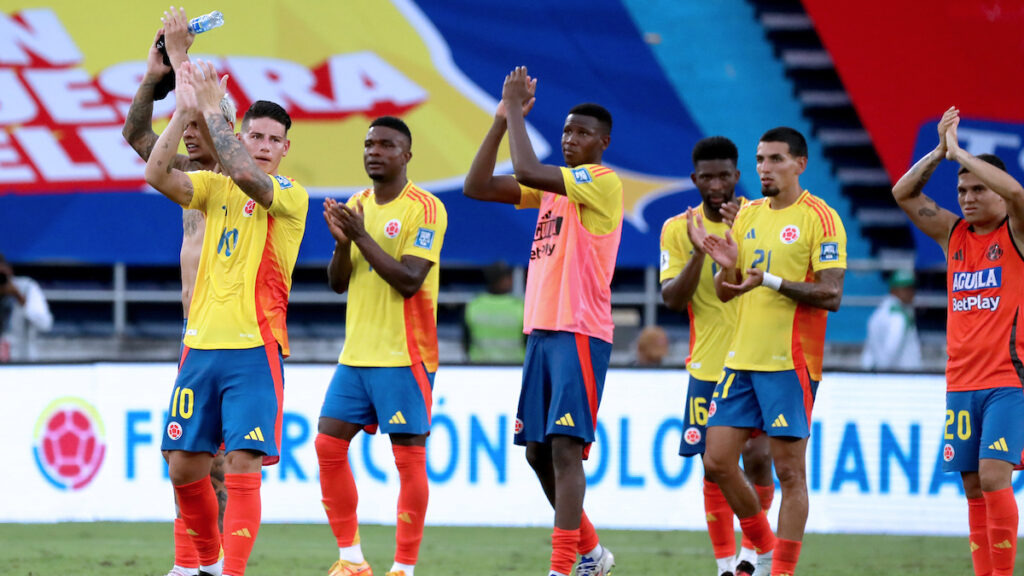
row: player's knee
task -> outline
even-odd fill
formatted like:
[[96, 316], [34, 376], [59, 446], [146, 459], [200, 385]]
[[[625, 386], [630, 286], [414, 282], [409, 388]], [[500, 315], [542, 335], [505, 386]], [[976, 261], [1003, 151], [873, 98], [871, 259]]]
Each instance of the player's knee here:
[[706, 477], [711, 481], [717, 483], [721, 480], [727, 477], [730, 472], [738, 468], [738, 464], [730, 462], [726, 459], [722, 458], [710, 453], [705, 453], [703, 460]]
[[804, 463], [802, 461], [782, 460], [775, 460], [775, 470], [783, 489], [800, 487], [806, 491], [806, 475]]
[[249, 450], [233, 450], [225, 455], [225, 469], [226, 473], [236, 474], [247, 473], [260, 472], [262, 468], [262, 454], [258, 452]]
[[[542, 450], [539, 444], [535, 443], [529, 443], [526, 448], [525, 453], [526, 459], [531, 468], [536, 471], [547, 468], [550, 464], [550, 459], [547, 454], [547, 450]], [[544, 461], [546, 458], [547, 462]]]

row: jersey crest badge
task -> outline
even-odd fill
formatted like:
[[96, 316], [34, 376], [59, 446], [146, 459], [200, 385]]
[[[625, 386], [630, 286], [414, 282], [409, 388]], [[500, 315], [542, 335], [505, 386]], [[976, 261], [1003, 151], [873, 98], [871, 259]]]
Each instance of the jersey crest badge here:
[[1001, 258], [1003, 252], [999, 244], [995, 243], [989, 247], [986, 256], [991, 261], [995, 261]]
[[839, 259], [838, 243], [834, 242], [826, 242], [821, 244], [820, 249], [820, 262], [833, 262]]
[[389, 238], [395, 238], [400, 233], [401, 229], [401, 222], [397, 219], [391, 219], [385, 224], [384, 231], [385, 235]]
[[253, 199], [249, 199], [246, 203], [243, 209], [243, 217], [251, 217], [255, 211], [256, 203]]
[[274, 177], [278, 182], [282, 190], [290, 188], [293, 186], [293, 183], [287, 178], [280, 175], [275, 175]]
[[414, 244], [415, 247], [430, 250], [432, 247], [434, 236], [434, 231], [426, 228], [419, 228]]
[[588, 183], [592, 182], [592, 178], [590, 172], [585, 168], [581, 167], [572, 170], [572, 174], [574, 179], [577, 184], [581, 184]]
[[798, 227], [794, 225], [788, 225], [780, 232], [780, 241], [785, 244], [791, 244], [800, 238], [800, 231]]

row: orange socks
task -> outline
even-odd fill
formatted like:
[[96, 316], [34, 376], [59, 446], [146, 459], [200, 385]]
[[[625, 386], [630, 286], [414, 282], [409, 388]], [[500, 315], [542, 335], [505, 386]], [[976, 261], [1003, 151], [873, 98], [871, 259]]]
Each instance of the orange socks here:
[[554, 526], [552, 538], [552, 550], [550, 568], [551, 571], [566, 575], [570, 574], [576, 561], [577, 548], [579, 547], [580, 529], [570, 530], [564, 530]]
[[206, 566], [215, 564], [220, 558], [221, 546], [221, 537], [218, 525], [218, 504], [216, 495], [208, 475], [199, 480], [186, 484], [174, 487], [178, 499], [181, 518], [187, 528], [201, 564]]
[[987, 526], [987, 514], [985, 498], [968, 499], [969, 539], [972, 561], [975, 576], [992, 576], [992, 565]]
[[1013, 492], [1011, 487], [993, 492], [983, 492], [985, 505], [987, 512], [987, 527], [993, 576], [1012, 575], [1014, 566], [1018, 529], [1018, 511]]
[[[423, 534], [424, 521], [428, 503], [429, 489], [426, 468], [426, 449], [422, 446], [414, 446], [392, 445], [400, 480], [400, 488], [397, 507], [398, 517], [396, 525], [396, 545], [395, 562], [415, 566]], [[575, 548], [573, 560], [575, 560]]]
[[[775, 490], [774, 483], [766, 486], [755, 484], [753, 485], [758, 495], [761, 505], [762, 510], [766, 512], [770, 509], [772, 503]], [[741, 547], [749, 549], [753, 549], [754, 545], [745, 534], [742, 537]]]
[[764, 554], [775, 549], [776, 539], [771, 529], [765, 512], [762, 510], [756, 515], [739, 520], [743, 532], [750, 540], [753, 544], [754, 550], [759, 554]]
[[778, 538], [772, 560], [771, 576], [792, 576], [795, 572], [802, 544], [801, 542]]
[[174, 523], [174, 565], [184, 568], [197, 569], [199, 566], [199, 558], [188, 534], [184, 521], [180, 518], [175, 518]]
[[704, 504], [706, 515], [706, 521], [715, 559], [720, 559], [735, 556], [736, 552], [735, 534], [734, 530], [733, 513], [724, 495], [718, 485], [705, 479], [703, 484]]
[[584, 510], [581, 516], [580, 533], [577, 551], [580, 555], [586, 555], [596, 548], [600, 542], [594, 526], [589, 519]]
[[244, 576], [245, 569], [259, 530], [261, 519], [261, 502], [260, 489], [262, 476], [260, 472], [225, 475], [225, 484], [228, 495], [228, 503], [225, 509], [224, 526], [224, 548], [225, 552], [223, 573], [233, 576]]
[[349, 441], [318, 433], [315, 442], [315, 446], [319, 462], [322, 502], [339, 548], [349, 547], [359, 542], [357, 513], [358, 495], [353, 475], [348, 460]]

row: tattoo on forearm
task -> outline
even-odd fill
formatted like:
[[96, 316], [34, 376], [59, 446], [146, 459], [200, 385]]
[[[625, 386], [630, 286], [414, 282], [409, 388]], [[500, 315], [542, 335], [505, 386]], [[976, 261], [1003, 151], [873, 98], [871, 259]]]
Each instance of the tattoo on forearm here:
[[916, 173], [920, 167], [921, 173], [915, 182], [908, 198], [915, 198], [921, 196], [924, 188], [938, 165], [938, 163], [932, 162], [922, 167], [921, 168], [920, 163], [913, 168], [912, 173]]
[[123, 132], [129, 143], [144, 160], [148, 159], [157, 140], [157, 136], [152, 129], [153, 99], [153, 87], [143, 83], [139, 88], [128, 111]]

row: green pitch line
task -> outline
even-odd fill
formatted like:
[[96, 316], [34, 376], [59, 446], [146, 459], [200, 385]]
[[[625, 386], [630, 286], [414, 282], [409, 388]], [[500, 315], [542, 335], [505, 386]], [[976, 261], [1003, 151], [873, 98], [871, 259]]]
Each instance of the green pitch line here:
[[[7, 576], [164, 576], [172, 565], [172, 525], [168, 523], [108, 523], [0, 524], [0, 574]], [[831, 576], [863, 576], [867, 574], [893, 574], [939, 576], [960, 576], [972, 573], [966, 538], [808, 534], [799, 566], [800, 574], [827, 574]], [[476, 576], [483, 574], [538, 576], [547, 573], [550, 545], [550, 528], [477, 528], [427, 527], [416, 576]], [[614, 576], [661, 574], [715, 575], [715, 568], [707, 535], [702, 532], [600, 531], [602, 542], [614, 552], [618, 563]], [[334, 540], [327, 525], [292, 525], [270, 524], [262, 526], [246, 576], [322, 575], [337, 557]], [[394, 545], [394, 528], [386, 526], [362, 526], [362, 546], [376, 573], [382, 574], [390, 568]], [[1024, 574], [1024, 558], [1017, 563], [1017, 571]]]

